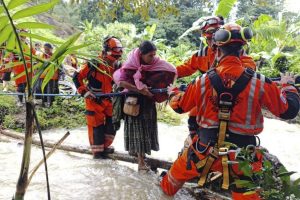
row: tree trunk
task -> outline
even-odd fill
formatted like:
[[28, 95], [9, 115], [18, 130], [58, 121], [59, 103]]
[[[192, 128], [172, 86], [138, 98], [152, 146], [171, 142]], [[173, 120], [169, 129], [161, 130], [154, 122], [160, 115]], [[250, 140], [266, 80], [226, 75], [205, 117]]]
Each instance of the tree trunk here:
[[[89, 146], [79, 146], [73, 145], [63, 144], [56, 148], [58, 149], [79, 153], [88, 154], [92, 154], [92, 153]], [[133, 163], [137, 163], [137, 158], [129, 155], [127, 153], [119, 152], [115, 152], [112, 154], [107, 154], [110, 159], [123, 161]], [[167, 169], [167, 170], [171, 167], [172, 163], [173, 162], [152, 158], [146, 158], [147, 163], [153, 168], [158, 168]], [[21, 140], [24, 140], [24, 136], [16, 132], [9, 130], [1, 130], [1, 133], [6, 136]], [[44, 146], [52, 149], [55, 144], [55, 141], [44, 141]], [[41, 145], [39, 140], [33, 139], [32, 140], [32, 144], [38, 145], [40, 146]]]
[[28, 182], [28, 173], [30, 161], [31, 148], [34, 120], [33, 107], [32, 103], [27, 101], [26, 104], [26, 128], [25, 132], [24, 145], [22, 161], [20, 174], [19, 177], [16, 188], [15, 198], [13, 199], [18, 200], [23, 200]]

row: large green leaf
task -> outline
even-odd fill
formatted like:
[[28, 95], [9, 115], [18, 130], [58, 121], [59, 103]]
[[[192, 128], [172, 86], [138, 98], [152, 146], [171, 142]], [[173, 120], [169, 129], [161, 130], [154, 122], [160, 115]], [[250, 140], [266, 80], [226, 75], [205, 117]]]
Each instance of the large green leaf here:
[[23, 32], [22, 31], [19, 35], [33, 38], [39, 40], [55, 44], [63, 43], [62, 42], [50, 39], [45, 37], [30, 33]]
[[61, 56], [65, 54], [66, 54], [67, 50], [72, 47], [70, 46], [73, 45], [75, 43], [82, 33], [80, 32], [78, 33], [77, 33], [72, 36], [64, 43], [58, 48], [56, 50], [53, 55], [52, 54], [51, 60], [56, 60]]
[[218, 7], [215, 12], [215, 15], [220, 15], [224, 17], [225, 18], [227, 18], [229, 16], [230, 12], [232, 9], [237, 0], [221, 0], [218, 6]]
[[83, 44], [69, 48], [68, 49], [66, 53], [67, 54], [73, 53], [77, 50], [81, 49], [88, 46], [92, 44], [93, 43], [85, 43], [87, 44]]
[[[43, 92], [44, 88], [49, 81], [53, 76], [55, 72], [58, 68], [58, 64], [63, 61], [64, 55], [66, 55], [68, 50], [72, 48], [71, 46], [75, 43], [80, 36], [81, 35], [81, 31], [80, 33], [75, 34], [72, 36], [64, 43], [58, 48], [56, 50], [49, 60], [49, 62], [46, 62], [42, 65], [37, 74], [34, 78], [34, 82], [36, 81], [41, 74], [45, 72], [46, 74], [41, 87]], [[76, 46], [78, 47], [73, 47], [78, 49], [80, 47]]]
[[236, 180], [232, 183], [235, 184], [240, 187], [253, 188], [256, 186], [250, 181], [246, 180]]
[[[34, 66], [33, 67], [33, 71], [37, 71], [33, 79], [33, 84], [35, 84], [41, 74], [45, 72], [46, 74], [42, 84], [42, 90], [44, 90], [44, 88], [49, 81], [53, 76], [58, 67], [57, 60], [59, 63], [63, 61], [64, 57], [64, 55], [68, 54], [68, 52], [72, 52], [88, 45], [90, 44], [85, 44], [72, 47], [72, 46], [77, 40], [80, 37], [81, 33], [77, 33], [69, 38], [69, 39], [58, 48], [56, 50], [49, 61], [47, 61], [43, 60], [43, 63], [40, 63]], [[19, 34], [29, 36], [33, 34], [25, 33], [21, 33]], [[25, 74], [23, 74], [18, 75], [21, 76]]]
[[[33, 76], [32, 82], [33, 87], [37, 82], [42, 73], [43, 73], [45, 67], [46, 67], [49, 66], [49, 62], [45, 62], [43, 63], [38, 63], [33, 66], [32, 70], [35, 71], [34, 78]], [[42, 66], [46, 66], [44, 67]]]
[[54, 26], [42, 23], [36, 22], [23, 22], [18, 24], [15, 26], [19, 29], [52, 29], [56, 27]]
[[7, 43], [6, 48], [10, 49], [14, 49], [16, 45], [16, 38], [14, 33], [12, 31], [11, 33], [8, 40], [7, 39]]
[[[38, 56], [34, 55], [32, 55], [33, 59], [36, 61], [44, 63], [46, 60]], [[5, 49], [9, 52], [12, 52], [17, 54], [21, 54], [20, 53], [19, 49], [11, 49], [7, 48]], [[26, 56], [30, 57], [31, 55], [31, 54], [27, 52], [30, 52], [28, 48], [27, 49], [26, 51], [23, 51], [23, 54]]]
[[272, 20], [272, 17], [270, 16], [265, 14], [261, 14], [258, 18], [258, 19], [253, 22], [254, 29], [255, 28], [260, 28], [258, 27], [263, 26], [263, 28], [266, 24], [268, 22]]
[[290, 172], [283, 172], [279, 174], [278, 173], [278, 177], [289, 177], [294, 174], [298, 172], [292, 171]]
[[52, 0], [51, 2], [27, 8], [19, 11], [15, 13], [12, 17], [14, 20], [18, 19], [35, 15], [45, 12], [49, 10], [55, 6], [59, 1], [60, 0]]
[[58, 68], [54, 65], [52, 64], [43, 72], [46, 72], [46, 75], [44, 79], [43, 80], [41, 88], [43, 93], [44, 93], [44, 89], [47, 84], [52, 78], [55, 73], [55, 72], [57, 69]]
[[[84, 60], [86, 58], [92, 58], [96, 59], [100, 56], [97, 55], [94, 55], [89, 53], [79, 52], [77, 50], [76, 55], [77, 57]], [[80, 56], [82, 57], [79, 57]]]
[[[25, 63], [21, 62], [13, 62], [3, 65], [5, 66], [5, 70], [6, 69], [12, 68], [18, 65], [22, 65]], [[23, 72], [13, 77], [13, 80], [15, 80], [21, 77], [26, 75], [26, 73], [24, 70]], [[29, 65], [30, 65], [30, 60], [26, 61], [26, 64]], [[31, 72], [31, 68], [27, 68], [29, 74]]]
[[10, 35], [12, 31], [12, 27], [11, 24], [7, 24], [4, 28], [0, 33], [1, 37], [0, 38], [0, 44], [1, 44], [7, 41], [8, 40]]
[[7, 23], [9, 20], [7, 16], [1, 16], [0, 19], [0, 30], [2, 30], [7, 24]]
[[[40, 77], [40, 76], [49, 65], [52, 64], [54, 65], [57, 64], [53, 62], [49, 62], [45, 60], [40, 60], [39, 63], [35, 64], [32, 68], [28, 68], [28, 72], [31, 72], [31, 70], [35, 72], [34, 78], [33, 79], [33, 83], [36, 82], [34, 81]], [[26, 73], [24, 70], [23, 72], [19, 74], [16, 76], [15, 77], [16, 79], [25, 75]], [[26, 61], [26, 63], [30, 64], [30, 61]], [[12, 65], [14, 66], [18, 65], [16, 64]], [[18, 64], [24, 64], [22, 63], [24, 62], [20, 63]]]
[[300, 186], [300, 178], [296, 179], [294, 182], [293, 180], [293, 185], [298, 186]]
[[27, 0], [12, 0], [8, 3], [7, 7], [8, 9], [12, 9], [24, 4], [29, 1]]

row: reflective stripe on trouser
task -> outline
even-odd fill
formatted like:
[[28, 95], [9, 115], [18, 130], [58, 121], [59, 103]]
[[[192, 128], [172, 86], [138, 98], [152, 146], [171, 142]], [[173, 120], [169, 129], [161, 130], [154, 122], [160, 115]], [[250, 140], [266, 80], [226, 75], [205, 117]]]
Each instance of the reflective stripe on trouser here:
[[105, 99], [100, 102], [102, 103], [98, 103], [91, 99], [86, 98], [88, 99], [85, 99], [86, 103], [86, 118], [88, 127], [89, 139], [89, 140], [91, 147], [93, 153], [102, 152], [104, 151], [104, 149], [111, 145], [115, 136], [115, 132], [113, 128], [111, 114], [112, 116], [112, 103], [108, 100]]
[[95, 127], [88, 125], [88, 127], [89, 141], [91, 146], [91, 150], [93, 154], [104, 151], [105, 133], [104, 134], [105, 127], [106, 126], [102, 125]]
[[[188, 149], [186, 149], [181, 156], [178, 157], [178, 158], [173, 164], [171, 168], [168, 172], [163, 178], [160, 184], [162, 189], [164, 193], [171, 196], [175, 194], [182, 186], [185, 182], [199, 176], [200, 174], [197, 170], [196, 166], [192, 160], [191, 163], [191, 169], [187, 171], [188, 153]], [[258, 194], [247, 194], [232, 192], [232, 196], [234, 200], [247, 199], [251, 199], [258, 200], [260, 199]], [[213, 164], [210, 171], [216, 171], [223, 172], [222, 168], [221, 157], [219, 157]], [[204, 154], [196, 153], [196, 154], [200, 160], [202, 160], [206, 158], [208, 156]]]
[[93, 154], [99, 152], [103, 152], [105, 148], [109, 147], [112, 143], [114, 139], [115, 135], [114, 133], [105, 133], [106, 127], [105, 125], [101, 125], [96, 127], [90, 126], [88, 124], [89, 143], [90, 141], [91, 149]]

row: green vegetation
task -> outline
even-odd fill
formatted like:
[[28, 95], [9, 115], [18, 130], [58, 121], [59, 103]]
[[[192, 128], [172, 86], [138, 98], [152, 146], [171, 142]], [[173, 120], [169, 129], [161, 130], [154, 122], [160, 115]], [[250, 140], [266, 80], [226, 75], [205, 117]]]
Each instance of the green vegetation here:
[[[29, 52], [28, 46], [21, 44], [17, 36], [25, 36], [33, 40], [53, 43], [57, 48], [49, 61], [33, 58], [36, 63], [33, 67], [36, 72], [32, 81], [27, 75], [28, 89], [28, 96], [26, 104], [26, 120], [24, 108], [16, 108], [14, 97], [0, 97], [0, 122], [4, 127], [24, 131], [26, 135], [22, 165], [15, 198], [23, 199], [25, 191], [30, 160], [31, 138], [34, 127], [33, 121], [39, 122], [42, 130], [54, 128], [74, 128], [85, 124], [83, 99], [65, 99], [57, 98], [55, 102], [51, 108], [39, 108], [36, 112], [33, 103], [31, 86], [43, 72], [48, 72], [41, 87], [46, 85], [60, 65], [66, 55], [73, 53], [85, 59], [89, 59], [98, 54], [101, 50], [102, 39], [108, 35], [114, 35], [120, 38], [125, 47], [125, 55], [143, 40], [153, 40], [157, 46], [159, 56], [177, 66], [184, 62], [197, 48], [199, 41], [199, 35], [189, 35], [182, 40], [177, 38], [200, 17], [210, 15], [216, 10], [215, 15], [220, 14], [227, 18], [237, 0], [229, 0], [211, 1], [207, 0], [193, 1], [158, 1], [154, 0], [142, 1], [126, 1], [120, 0], [116, 1], [98, 0], [86, 1], [70, 0], [77, 3], [72, 5], [60, 0], [1, 0], [0, 13], [0, 44], [6, 43], [5, 47], [7, 51], [20, 54], [25, 66], [24, 51]], [[298, 47], [300, 43], [300, 31], [299, 14], [283, 12], [283, 0], [255, 0], [251, 1], [239, 0], [237, 8], [237, 16], [231, 16], [240, 18], [238, 22], [245, 26], [249, 26], [254, 30], [255, 35], [247, 50], [255, 59], [259, 71], [268, 76], [278, 76], [279, 72], [290, 71], [300, 73], [300, 59]], [[264, 162], [264, 169], [261, 173], [253, 174], [249, 164], [251, 156], [240, 162], [244, 174], [252, 181], [238, 183], [244, 184], [253, 189], [264, 189], [262, 194], [265, 199], [284, 199], [292, 196], [299, 197], [299, 179], [292, 184], [289, 179], [290, 173], [281, 168], [278, 176], [274, 178], [269, 172], [273, 170], [272, 166], [269, 162]], [[167, 107], [158, 110], [158, 120], [175, 126], [180, 124], [180, 117]], [[198, 75], [196, 75], [178, 81], [187, 84]], [[27, 28], [29, 33], [21, 32], [17, 33], [16, 29]], [[49, 183], [48, 185], [48, 199], [50, 199]], [[72, 35], [66, 42], [62, 38], [66, 38]], [[48, 24], [63, 28], [54, 28]], [[82, 30], [79, 34], [77, 30]], [[76, 44], [81, 42], [83, 45]]]
[[[249, 192], [250, 193], [257, 190], [261, 191], [261, 195], [263, 199], [271, 200], [294, 199], [300, 199], [300, 178], [296, 179], [298, 180], [291, 181], [290, 176], [296, 172], [288, 172], [282, 164], [278, 163], [272, 163], [267, 159], [264, 160], [263, 165], [263, 170], [253, 173], [251, 163], [255, 162], [256, 156], [253, 156], [253, 152], [251, 152], [243, 148], [237, 156], [237, 161], [239, 161], [239, 170], [241, 170], [246, 178], [246, 180], [236, 180], [235, 183], [241, 187], [248, 188]], [[258, 151], [264, 155], [265, 158], [268, 158], [264, 149]]]
[[84, 112], [85, 111], [83, 99], [78, 99], [74, 98], [70, 99], [57, 98], [53, 104], [50, 108], [38, 108], [37, 113], [39, 120], [42, 131], [43, 130], [54, 128], [67, 128], [67, 129], [79, 127], [83, 126], [86, 124]]
[[176, 113], [168, 106], [162, 105], [160, 104], [156, 107], [158, 107], [157, 117], [159, 122], [162, 122], [171, 125], [177, 126], [181, 124], [181, 121], [182, 117]]
[[[83, 126], [86, 124], [85, 119], [84, 110], [85, 112], [84, 103], [82, 99], [69, 99], [57, 98], [56, 100], [50, 108], [37, 107], [37, 113], [40, 125], [42, 130], [57, 128], [65, 128], [69, 129]], [[0, 101], [0, 124], [2, 124], [4, 128], [12, 129], [20, 132], [24, 132], [25, 128], [25, 116], [24, 114], [25, 110], [15, 106], [16, 105], [16, 101], [15, 97], [9, 96], [1, 96]]]
[[[68, 99], [60, 98], [56, 98], [52, 106], [48, 108], [44, 107], [37, 106], [36, 108], [41, 130], [45, 130], [57, 128], [64, 128], [69, 129], [81, 127], [86, 125], [85, 113], [85, 106], [84, 102], [82, 98], [72, 98]], [[12, 96], [1, 96], [0, 101], [0, 124], [5, 128], [11, 129], [20, 132], [24, 132], [25, 128], [25, 119], [24, 112], [25, 110], [15, 106], [16, 104], [16, 98]], [[158, 121], [171, 125], [180, 125], [182, 117], [170, 109], [170, 107], [160, 104], [158, 106]]]
[[[155, 1], [149, 1], [146, 6], [142, 7], [135, 3], [136, 9], [130, 7], [128, 1], [121, 1], [116, 5], [110, 1], [104, 1], [94, 0], [90, 1], [72, 1], [76, 4], [71, 4], [61, 1], [48, 15], [60, 23], [69, 30], [68, 23], [77, 29], [84, 31], [81, 41], [93, 43], [84, 51], [89, 54], [96, 55], [101, 49], [101, 43], [103, 38], [107, 35], [114, 35], [120, 38], [126, 48], [124, 58], [131, 49], [137, 46], [140, 41], [144, 39], [153, 39], [159, 47], [159, 55], [166, 59], [176, 66], [182, 63], [197, 50], [199, 42], [199, 33], [189, 35], [180, 40], [178, 38], [184, 31], [191, 27], [192, 23], [202, 16], [211, 15], [215, 6], [212, 1], [203, 0], [197, 1], [164, 1], [162, 5], [169, 9], [167, 12], [152, 4]], [[267, 76], [274, 77], [278, 76], [280, 71], [287, 71], [300, 72], [300, 63], [299, 50], [295, 47], [299, 46], [299, 16], [295, 13], [288, 12], [283, 9], [284, 0], [253, 1], [239, 0], [237, 3], [237, 22], [250, 27], [254, 30], [255, 36], [249, 46], [249, 54], [256, 60], [259, 71]], [[236, 0], [222, 0], [215, 13], [227, 16]], [[179, 81], [187, 83], [191, 81], [194, 77], [190, 77]], [[45, 21], [46, 17], [39, 17], [44, 22], [54, 24], [51, 19]], [[61, 33], [57, 36], [64, 36], [60, 31], [54, 30], [54, 34]], [[149, 32], [149, 28], [154, 26], [156, 27]], [[47, 2], [46, 0], [42, 0], [38, 2]], [[175, 5], [176, 9], [171, 9]], [[39, 30], [45, 32], [45, 30]]]
[[[5, 122], [8, 121], [13, 121], [13, 118], [9, 120], [8, 118], [12, 116], [12, 114], [16, 114], [19, 110], [18, 109], [15, 105], [16, 103], [14, 97], [10, 96], [1, 96], [0, 101], [0, 125]], [[8, 127], [5, 124], [3, 125], [6, 127]]]

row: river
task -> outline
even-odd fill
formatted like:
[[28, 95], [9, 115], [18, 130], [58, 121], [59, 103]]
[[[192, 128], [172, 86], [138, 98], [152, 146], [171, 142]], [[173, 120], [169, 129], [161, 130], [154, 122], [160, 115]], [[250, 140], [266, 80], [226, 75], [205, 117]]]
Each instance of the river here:
[[[134, 200], [139, 199], [143, 200], [150, 199], [164, 200], [165, 199], [173, 199], [163, 194], [158, 186], [157, 175], [153, 173], [143, 174], [137, 172], [137, 165], [117, 161], [107, 160], [93, 160], [90, 155], [84, 155], [75, 153], [71, 153], [57, 150], [48, 160], [48, 167], [52, 199], [57, 200], [73, 200], [80, 199], [88, 200], [115, 199]], [[265, 130], [260, 136], [262, 145], [269, 149], [270, 153], [277, 155], [281, 162], [291, 171], [299, 171], [300, 167], [300, 128], [299, 126], [288, 124], [286, 122], [270, 119], [265, 119]], [[0, 200], [10, 199], [14, 193], [17, 179], [19, 175], [21, 158], [23, 149], [23, 145], [16, 141], [0, 142]], [[182, 146], [185, 138], [188, 134], [186, 124], [179, 126], [169, 126], [165, 124], [159, 123], [159, 129], [160, 151], [152, 153], [152, 157], [173, 161], [176, 157]], [[29, 200], [42, 199], [47, 199], [45, 182], [44, 167], [41, 167], [32, 180], [27, 192], [25, 199]], [[65, 143], [88, 146], [88, 140], [85, 126], [71, 131], [71, 135], [66, 139]], [[58, 140], [67, 130], [58, 129], [47, 131], [43, 134], [45, 139]], [[117, 151], [124, 151], [123, 136], [123, 126], [118, 133], [113, 144]], [[32, 148], [31, 167], [35, 166], [38, 161], [43, 157], [40, 148]], [[173, 198], [176, 199], [194, 199], [184, 188]], [[300, 177], [299, 173], [292, 176], [295, 178]]]

